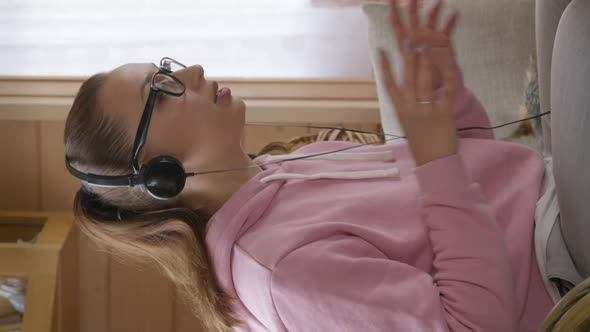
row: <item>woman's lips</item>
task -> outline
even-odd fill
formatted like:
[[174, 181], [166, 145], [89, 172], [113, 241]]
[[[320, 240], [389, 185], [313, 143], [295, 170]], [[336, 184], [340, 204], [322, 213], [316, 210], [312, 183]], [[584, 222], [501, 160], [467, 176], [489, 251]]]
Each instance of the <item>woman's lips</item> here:
[[217, 95], [217, 102], [221, 101], [219, 100], [224, 100], [229, 98], [230, 96], [231, 98], [231, 89], [226, 87], [224, 87], [220, 89]]

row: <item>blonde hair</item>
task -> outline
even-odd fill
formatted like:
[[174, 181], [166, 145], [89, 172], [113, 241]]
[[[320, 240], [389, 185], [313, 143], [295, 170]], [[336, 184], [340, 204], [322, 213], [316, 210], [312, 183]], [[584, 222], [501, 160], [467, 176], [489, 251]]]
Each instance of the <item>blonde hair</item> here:
[[[134, 265], [155, 264], [176, 286], [183, 301], [210, 332], [233, 331], [232, 326], [242, 325], [232, 310], [232, 298], [222, 290], [216, 277], [205, 241], [207, 223], [210, 217], [204, 211], [191, 209], [183, 206], [176, 200], [163, 201], [155, 199], [138, 188], [110, 188], [96, 187], [88, 188], [83, 185], [74, 196], [74, 211], [79, 229], [97, 245], [98, 249], [110, 253], [113, 257]], [[107, 175], [122, 175], [131, 173], [132, 138], [115, 119], [106, 117], [102, 111], [99, 96], [100, 88], [108, 77], [106, 73], [99, 73], [86, 80], [79, 89], [66, 121], [64, 140], [66, 154], [72, 161], [72, 165], [81, 171]]]

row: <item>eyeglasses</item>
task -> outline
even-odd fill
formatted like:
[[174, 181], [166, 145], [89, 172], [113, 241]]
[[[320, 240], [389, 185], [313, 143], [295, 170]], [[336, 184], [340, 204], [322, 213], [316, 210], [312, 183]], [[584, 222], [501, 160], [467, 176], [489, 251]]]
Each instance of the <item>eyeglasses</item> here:
[[185, 91], [185, 85], [177, 78], [171, 75], [174, 72], [186, 68], [186, 66], [168, 57], [161, 58], [159, 69], [152, 77], [150, 87], [150, 91], [137, 131], [133, 148], [132, 163], [134, 174], [139, 174], [140, 170], [138, 158], [141, 151], [146, 141], [148, 131], [152, 113], [158, 93], [163, 93], [169, 95], [178, 97], [183, 95]]

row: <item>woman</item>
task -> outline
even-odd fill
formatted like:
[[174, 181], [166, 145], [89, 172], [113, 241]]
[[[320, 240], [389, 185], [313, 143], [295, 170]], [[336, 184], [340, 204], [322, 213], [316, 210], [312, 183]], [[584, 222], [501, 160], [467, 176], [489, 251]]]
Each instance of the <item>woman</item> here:
[[[249, 331], [535, 331], [552, 306], [534, 257], [533, 231], [534, 213], [544, 174], [544, 162], [535, 151], [519, 145], [495, 141], [490, 131], [455, 132], [458, 126], [489, 126], [482, 104], [465, 88], [450, 39], [458, 18], [455, 14], [440, 31], [436, 28], [440, 4], [433, 9], [427, 23], [418, 22], [416, 0], [411, 1], [409, 26], [400, 22], [396, 1], [392, 1], [392, 24], [404, 54], [404, 81], [396, 84], [385, 56], [382, 62], [389, 91], [407, 138], [407, 143], [366, 147], [315, 158], [268, 164], [286, 159], [351, 147], [344, 142], [324, 142], [306, 146], [290, 156], [261, 156], [252, 161], [239, 145], [245, 118], [245, 103], [205, 78], [202, 66], [171, 68], [178, 63], [167, 59], [159, 69], [151, 64], [126, 64], [107, 74], [96, 74], [82, 85], [68, 117], [64, 135], [70, 172], [83, 179], [88, 173], [115, 176], [127, 186], [105, 187], [84, 182], [73, 203], [82, 230], [102, 246], [123, 257], [157, 263], [184, 292], [187, 302], [211, 331], [228, 331], [234, 328]], [[186, 171], [203, 173], [166, 187], [129, 185], [143, 179], [139, 176], [122, 176], [159, 163], [174, 167], [177, 160]]]

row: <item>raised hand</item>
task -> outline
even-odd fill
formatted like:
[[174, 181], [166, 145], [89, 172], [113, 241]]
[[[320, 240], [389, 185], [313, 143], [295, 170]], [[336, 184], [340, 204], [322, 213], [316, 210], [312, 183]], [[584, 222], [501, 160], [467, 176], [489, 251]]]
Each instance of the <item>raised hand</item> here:
[[[395, 107], [398, 118], [404, 131], [417, 166], [457, 153], [458, 149], [458, 144], [453, 111], [460, 78], [454, 52], [444, 33], [439, 33], [429, 28], [420, 28], [417, 15], [417, 0], [411, 0], [410, 11], [415, 11], [410, 16], [410, 28], [404, 27], [399, 18], [396, 0], [391, 0], [392, 25], [399, 42], [404, 65], [404, 78], [402, 84], [398, 85], [393, 77], [391, 65], [385, 51], [381, 49], [381, 61], [383, 77], [386, 85], [387, 92]], [[442, 91], [436, 100], [433, 100], [436, 86], [436, 70], [440, 76], [440, 87]], [[446, 37], [448, 47], [438, 46], [442, 44]], [[404, 47], [405, 40], [409, 40], [408, 44], [414, 47]], [[450, 20], [456, 22], [458, 16], [454, 15]], [[451, 31], [455, 23], [447, 24]], [[443, 59], [434, 59], [435, 54]], [[438, 68], [434, 67], [434, 63], [438, 63]], [[433, 49], [438, 50], [433, 55]], [[417, 52], [415, 47], [422, 51]]]
[[398, 10], [397, 1], [391, 1], [391, 24], [400, 50], [407, 47], [414, 48], [416, 44], [426, 45], [430, 47], [431, 55], [431, 60], [433, 67], [433, 82], [435, 90], [440, 88], [442, 83], [442, 69], [446, 64], [455, 59], [455, 54], [452, 42], [452, 37], [458, 22], [459, 14], [456, 10], [448, 20], [443, 29], [437, 30], [438, 22], [443, 3], [442, 0], [438, 0], [431, 10], [428, 16], [428, 21], [424, 24], [419, 23], [418, 8], [419, 0], [411, 0], [409, 8], [409, 27], [404, 27]]

